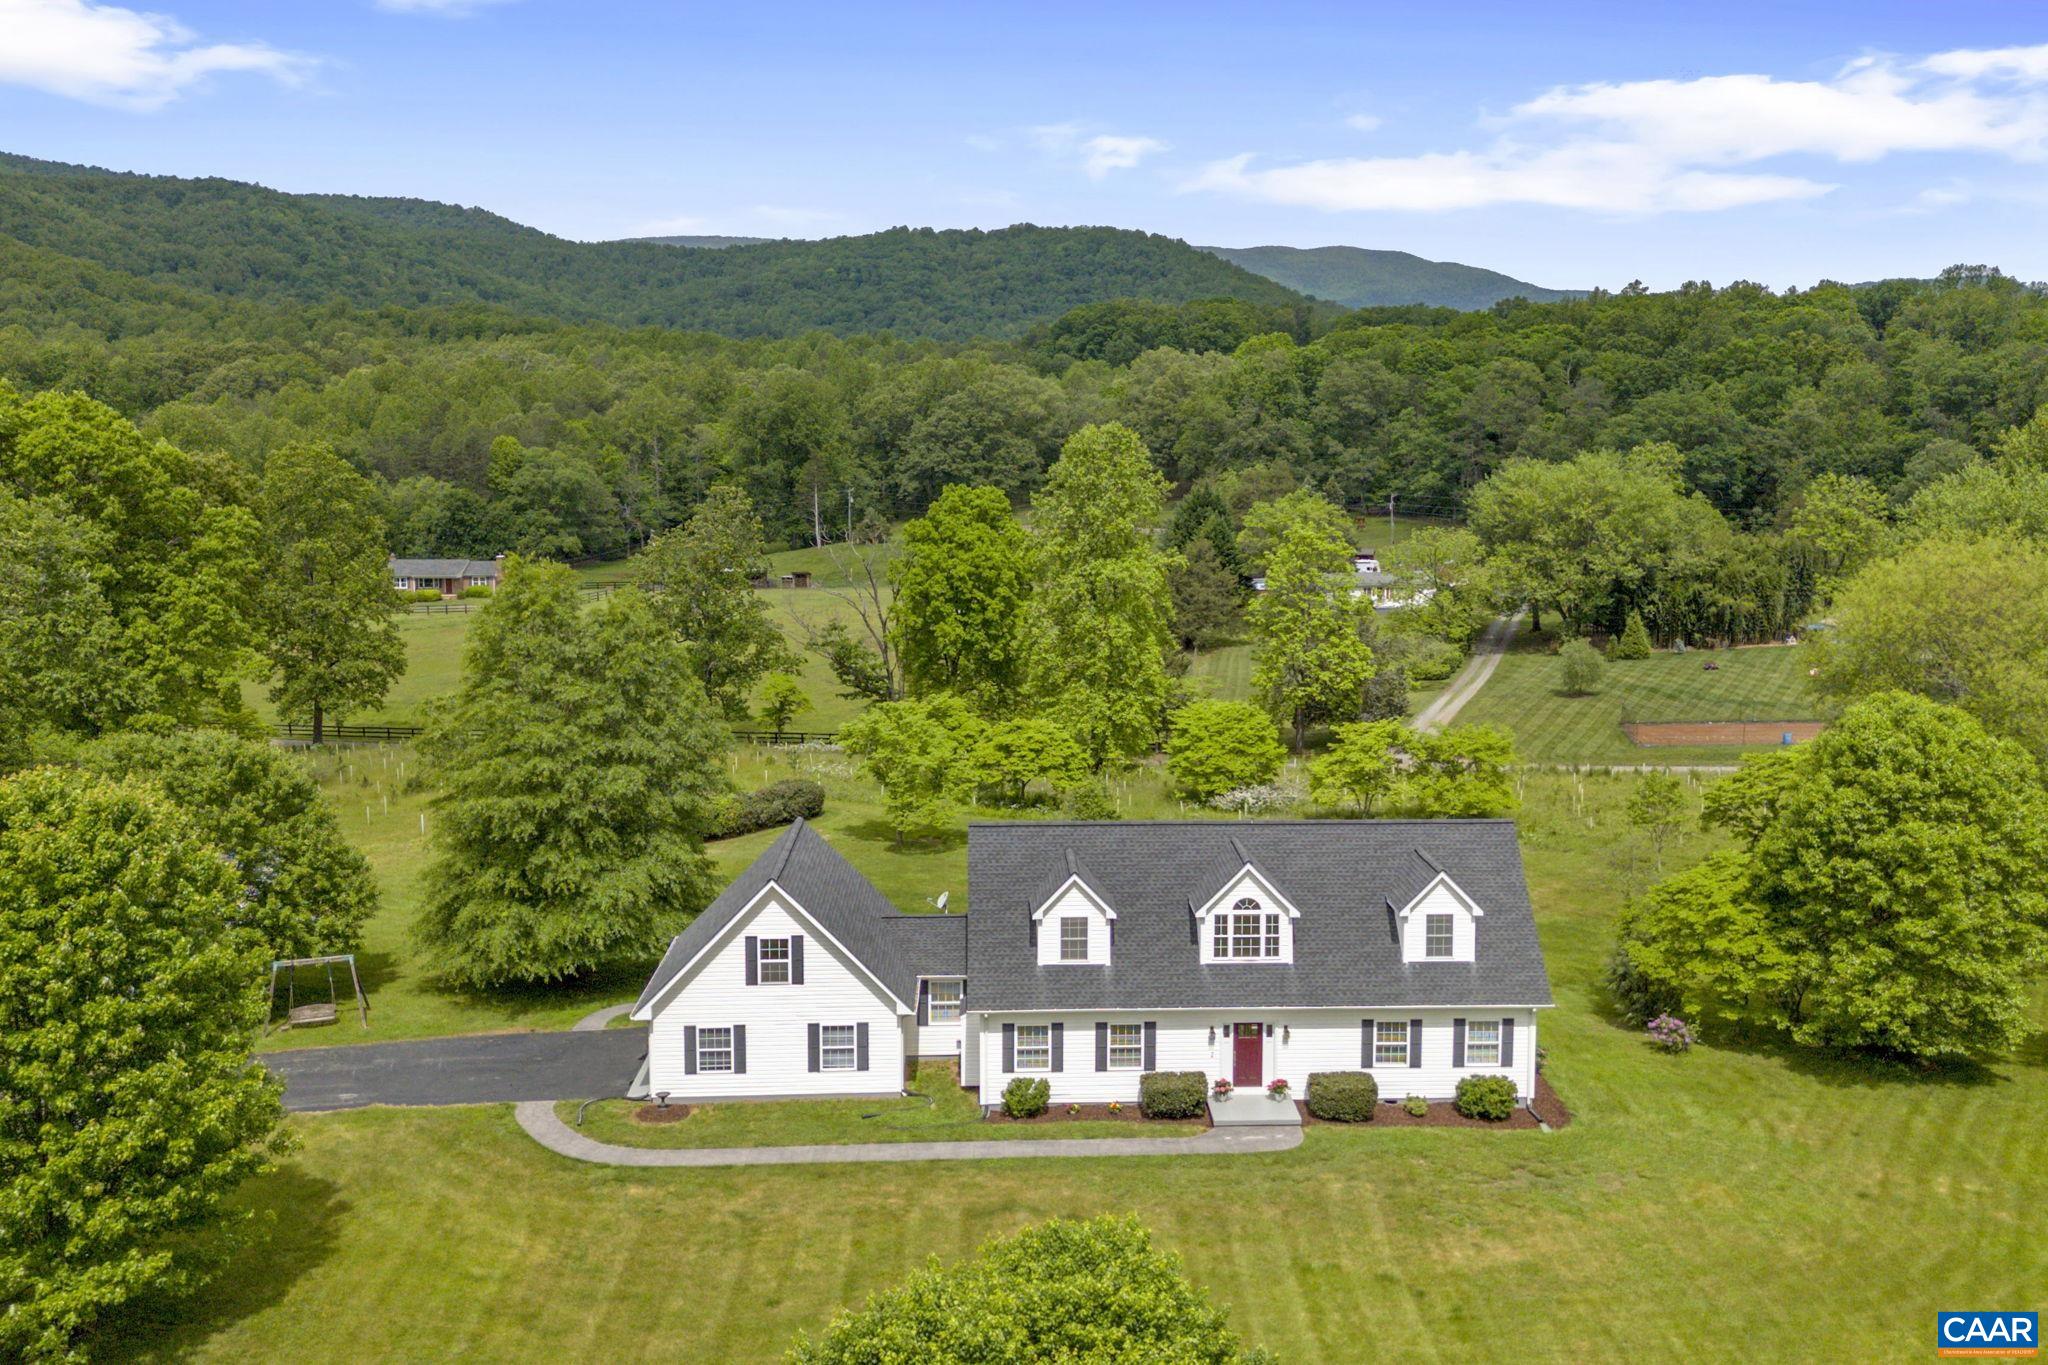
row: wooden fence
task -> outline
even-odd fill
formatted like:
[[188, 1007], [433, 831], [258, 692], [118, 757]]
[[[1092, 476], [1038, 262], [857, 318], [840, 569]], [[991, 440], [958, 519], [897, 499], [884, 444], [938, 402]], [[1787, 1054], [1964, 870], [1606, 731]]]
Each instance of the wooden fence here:
[[[322, 743], [349, 742], [400, 742], [415, 739], [423, 732], [423, 726], [402, 724], [378, 724], [326, 723], [322, 728]], [[309, 722], [285, 722], [277, 727], [279, 737], [312, 741], [314, 728]]]

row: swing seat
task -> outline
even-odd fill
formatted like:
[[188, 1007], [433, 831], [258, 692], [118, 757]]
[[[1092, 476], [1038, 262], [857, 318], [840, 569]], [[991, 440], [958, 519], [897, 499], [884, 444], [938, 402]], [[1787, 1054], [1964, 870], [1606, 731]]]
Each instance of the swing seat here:
[[327, 1024], [336, 1022], [338, 1015], [337, 1006], [333, 1003], [313, 1003], [290, 1009], [287, 1016], [288, 1025], [293, 1026]]

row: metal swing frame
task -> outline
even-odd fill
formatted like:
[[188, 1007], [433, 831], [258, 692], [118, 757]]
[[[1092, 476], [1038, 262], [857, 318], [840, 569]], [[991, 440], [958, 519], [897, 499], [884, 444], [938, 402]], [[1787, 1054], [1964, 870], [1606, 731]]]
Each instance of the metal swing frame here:
[[[354, 953], [274, 960], [271, 965], [266, 1021], [269, 1028], [335, 1023], [339, 1016], [338, 988], [334, 968], [346, 963], [361, 1027], [368, 1029], [368, 1003], [358, 975]], [[304, 967], [325, 967], [329, 989], [329, 1001], [298, 1005], [296, 1001], [296, 972]], [[269, 1020], [275, 1013], [276, 986], [280, 972], [284, 972], [287, 986], [287, 1011], [281, 1024], [270, 1024]]]

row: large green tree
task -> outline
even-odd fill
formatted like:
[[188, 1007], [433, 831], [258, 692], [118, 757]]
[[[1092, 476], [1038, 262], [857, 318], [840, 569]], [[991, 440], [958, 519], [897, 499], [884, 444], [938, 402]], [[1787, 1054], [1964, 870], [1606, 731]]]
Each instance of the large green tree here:
[[913, 694], [947, 690], [966, 696], [991, 713], [1012, 705], [1024, 681], [1026, 656], [1024, 622], [1032, 586], [1031, 541], [1017, 521], [1006, 496], [999, 488], [951, 485], [942, 492], [923, 517], [907, 522], [902, 531], [903, 552], [888, 567], [895, 594], [892, 628], [901, 665]]
[[2035, 760], [2017, 744], [1991, 736], [1964, 711], [1894, 691], [1855, 704], [1821, 736], [1797, 751], [1756, 762], [1707, 791], [1708, 819], [1735, 830], [1742, 847], [1664, 885], [1623, 922], [1618, 978], [1640, 982], [1642, 1005], [1668, 1001], [1782, 1028], [1807, 1045], [1874, 1049], [1926, 1058], [1996, 1056], [2016, 1045], [2028, 1032], [2027, 993], [2048, 961], [2048, 896], [2039, 873], [2048, 860], [2048, 801]]
[[1270, 716], [1249, 702], [1204, 699], [1175, 710], [1166, 749], [1168, 775], [1176, 793], [1188, 799], [1205, 802], [1230, 790], [1271, 782], [1287, 757]]
[[631, 564], [635, 578], [649, 593], [655, 613], [683, 644], [689, 672], [728, 719], [741, 719], [756, 684], [767, 673], [795, 668], [797, 661], [752, 582], [769, 572], [762, 546], [760, 522], [746, 493], [733, 483], [715, 484], [684, 526], [659, 535]]
[[1364, 691], [1376, 668], [1368, 638], [1373, 629], [1371, 601], [1356, 592], [1349, 544], [1337, 522], [1308, 509], [1325, 503], [1313, 498], [1294, 505], [1305, 514], [1283, 525], [1269, 553], [1265, 586], [1245, 612], [1255, 641], [1252, 686], [1273, 712], [1290, 725], [1296, 750], [1303, 749], [1310, 724], [1356, 720], [1362, 711]]
[[422, 745], [434, 785], [434, 850], [417, 934], [443, 975], [471, 986], [553, 981], [654, 955], [710, 897], [711, 880], [701, 841], [724, 785], [721, 758], [729, 740], [680, 647], [638, 589], [623, 589], [584, 611], [570, 569], [509, 558], [500, 590], [473, 620], [460, 690], [433, 714]]
[[925, 699], [884, 702], [873, 705], [840, 730], [838, 738], [845, 750], [861, 759], [867, 772], [883, 790], [885, 816], [900, 845], [905, 839], [937, 837], [953, 822], [959, 801], [968, 794], [977, 777], [969, 759], [987, 729], [962, 700], [948, 693]]
[[212, 731], [153, 734], [128, 732], [107, 736], [81, 748], [80, 763], [111, 778], [128, 777], [155, 784], [223, 854], [241, 882], [241, 892], [224, 914], [230, 925], [254, 932], [274, 959], [359, 951], [363, 927], [378, 908], [378, 894], [370, 863], [341, 833], [334, 812], [301, 758], [265, 742]]
[[1035, 526], [1040, 577], [1029, 612], [1031, 690], [1047, 714], [1073, 733], [1096, 768], [1143, 750], [1157, 734], [1168, 688], [1164, 659], [1172, 641], [1172, 605], [1167, 576], [1173, 558], [1155, 546], [1152, 533], [1161, 520], [1165, 484], [1137, 436], [1127, 428], [1114, 424], [1086, 427], [1068, 440], [1037, 501]]
[[105, 540], [94, 528], [44, 500], [22, 499], [0, 486], [0, 772], [22, 761], [30, 734], [38, 730], [92, 730], [121, 713], [128, 683], [120, 662], [118, 626], [97, 580]]
[[108, 1317], [135, 1301], [190, 1294], [220, 1267], [221, 1227], [249, 1218], [229, 1197], [282, 1146], [280, 1085], [248, 1057], [263, 1016], [264, 948], [223, 918], [244, 889], [235, 871], [166, 798], [142, 785], [119, 784], [75, 770], [42, 768], [0, 780], [0, 1303], [0, 1352], [12, 1359], [76, 1359]]
[[398, 600], [387, 568], [385, 524], [375, 511], [380, 501], [372, 484], [323, 444], [291, 444], [271, 454], [265, 465], [257, 505], [264, 532], [265, 566], [259, 602], [263, 627], [262, 647], [272, 667], [271, 700], [285, 718], [310, 716], [315, 744], [323, 741], [325, 719], [377, 707], [406, 666], [397, 626]]
[[1837, 591], [1830, 628], [1817, 634], [1813, 685], [1820, 695], [1841, 705], [1885, 689], [1903, 690], [1962, 707], [1995, 733], [2017, 739], [2037, 755], [2048, 759], [2048, 546], [2018, 541], [1929, 539], [1868, 567]]

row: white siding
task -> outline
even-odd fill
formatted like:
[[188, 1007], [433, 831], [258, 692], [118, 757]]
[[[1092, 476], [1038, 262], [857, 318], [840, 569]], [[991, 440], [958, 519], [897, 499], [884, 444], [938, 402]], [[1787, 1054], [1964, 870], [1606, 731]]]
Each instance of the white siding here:
[[[1263, 961], [1267, 966], [1292, 964], [1294, 923], [1286, 905], [1249, 870], [1245, 869], [1225, 891], [1213, 899], [1208, 915], [1203, 915], [1198, 926], [1200, 961], [1205, 964], [1222, 964], [1255, 969]], [[1215, 917], [1220, 914], [1232, 914], [1238, 901], [1245, 899], [1256, 901], [1261, 914], [1278, 914], [1280, 921], [1279, 957], [1266, 959], [1217, 958], [1214, 951]]]
[[921, 1058], [958, 1059], [961, 1055], [964, 1033], [964, 1017], [948, 1022], [919, 1025], [914, 1024], [913, 1056]]
[[[1528, 1010], [1274, 1010], [1145, 1012], [1135, 1011], [1062, 1014], [974, 1015], [981, 1028], [975, 1070], [981, 1078], [981, 1102], [995, 1105], [1013, 1074], [1002, 1068], [1002, 1024], [1057, 1022], [1065, 1024], [1064, 1067], [1060, 1073], [1023, 1073], [1048, 1079], [1053, 1103], [1136, 1101], [1141, 1071], [1096, 1072], [1093, 1028], [1097, 1020], [1132, 1022], [1150, 1019], [1157, 1023], [1156, 1068], [1161, 1071], [1200, 1070], [1211, 1080], [1233, 1074], [1232, 1044], [1226, 1025], [1245, 1021], [1273, 1025], [1272, 1036], [1263, 1042], [1263, 1081], [1285, 1076], [1301, 1098], [1310, 1072], [1360, 1070], [1362, 1018], [1423, 1019], [1422, 1067], [1373, 1067], [1382, 1099], [1394, 1101], [1413, 1093], [1437, 1100], [1453, 1097], [1458, 1080], [1474, 1074], [1508, 1074], [1525, 1100], [1534, 1093], [1536, 1038], [1535, 1012]], [[1512, 1067], [1452, 1067], [1454, 1017], [1511, 1018], [1515, 1020]]]
[[981, 1049], [980, 1045], [981, 1019], [979, 1015], [969, 1012], [963, 1020], [963, 1042], [960, 1071], [960, 1082], [963, 1087], [974, 1087], [980, 1084]]
[[[894, 1004], [810, 923], [771, 897], [734, 921], [681, 986], [656, 1006], [649, 1030], [649, 1089], [684, 1099], [784, 1095], [895, 1093], [903, 1089], [907, 1030]], [[801, 985], [745, 985], [744, 936], [805, 936], [805, 982]], [[746, 1025], [747, 1073], [685, 1074], [684, 1026], [719, 1027], [737, 1024]], [[869, 1068], [865, 1071], [808, 1071], [808, 1024], [869, 1024]]]
[[[1472, 962], [1475, 956], [1476, 934], [1480, 928], [1468, 905], [1457, 892], [1443, 882], [1437, 882], [1406, 914], [1403, 924], [1403, 960], [1414, 962], [1433, 961]], [[1425, 940], [1427, 916], [1432, 913], [1453, 915], [1452, 955], [1448, 958], [1427, 958]]]
[[[1107, 965], [1111, 959], [1111, 933], [1108, 920], [1094, 898], [1078, 884], [1073, 884], [1055, 898], [1038, 924], [1038, 962], [1042, 965], [1062, 966], [1074, 970], [1083, 970], [1090, 966]], [[1061, 961], [1061, 919], [1074, 916], [1085, 918], [1089, 926], [1089, 953], [1085, 962]]]

